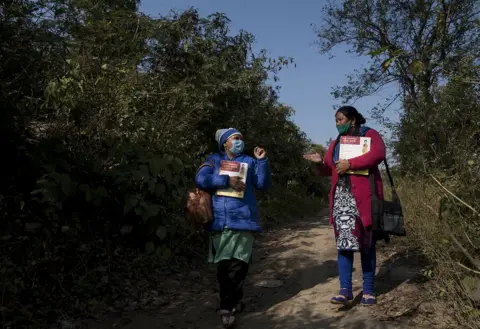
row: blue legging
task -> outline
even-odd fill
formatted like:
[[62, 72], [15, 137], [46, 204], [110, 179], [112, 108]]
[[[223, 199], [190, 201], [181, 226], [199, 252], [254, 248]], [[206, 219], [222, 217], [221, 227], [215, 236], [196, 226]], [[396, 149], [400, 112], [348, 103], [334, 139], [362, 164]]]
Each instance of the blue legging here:
[[[374, 293], [376, 262], [376, 238], [374, 235], [370, 249], [366, 252], [361, 252], [361, 260], [363, 275], [363, 294], [373, 295]], [[354, 257], [354, 251], [338, 251], [338, 266], [341, 290], [346, 290], [350, 298], [352, 294], [352, 277]]]

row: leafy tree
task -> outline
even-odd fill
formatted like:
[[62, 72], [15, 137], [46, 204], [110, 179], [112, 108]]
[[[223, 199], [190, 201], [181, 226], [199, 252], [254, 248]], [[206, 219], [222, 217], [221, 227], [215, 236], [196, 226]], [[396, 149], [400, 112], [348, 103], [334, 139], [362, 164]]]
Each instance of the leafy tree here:
[[[474, 295], [479, 281], [470, 273], [479, 269], [478, 253], [479, 229], [478, 212], [472, 213], [465, 204], [478, 205], [478, 155], [480, 132], [478, 120], [480, 114], [479, 65], [480, 46], [479, 3], [473, 0], [450, 1], [446, 0], [395, 1], [382, 0], [347, 0], [328, 4], [324, 11], [324, 23], [316, 30], [321, 51], [325, 53], [342, 44], [348, 46], [351, 53], [372, 58], [367, 66], [350, 75], [347, 85], [334, 88], [333, 95], [346, 101], [374, 94], [387, 85], [393, 84], [397, 89], [393, 96], [372, 110], [372, 115], [393, 129], [395, 151], [400, 163], [398, 169], [405, 178], [403, 200], [405, 213], [410, 224], [415, 247], [420, 246], [436, 267], [438, 274], [435, 278], [455, 304], [462, 305], [456, 309], [463, 320], [474, 327], [478, 322], [478, 298]], [[388, 120], [383, 111], [397, 100], [400, 104], [400, 121], [395, 123]], [[431, 174], [449, 188], [442, 188], [436, 193], [437, 183], [430, 185]], [[433, 220], [431, 210], [437, 208], [439, 200], [441, 205], [437, 215], [440, 221]]]
[[[325, 53], [342, 44], [349, 46], [349, 51], [360, 56], [370, 56], [371, 60], [367, 66], [348, 76], [348, 85], [335, 87], [333, 94], [346, 102], [373, 94], [388, 85], [394, 85], [397, 91], [389, 99], [372, 110], [373, 116], [388, 125], [394, 130], [398, 143], [397, 153], [401, 157], [421, 153], [424, 157], [435, 158], [434, 149], [439, 138], [434, 130], [438, 124], [429, 122], [438, 100], [435, 98], [441, 86], [459, 72], [468, 73], [464, 78], [472, 77], [479, 71], [475, 59], [480, 55], [480, 31], [478, 23], [479, 11], [478, 2], [473, 0], [451, 1], [438, 1], [430, 0], [414, 1], [366, 0], [331, 2], [325, 6], [323, 24], [316, 29], [321, 52]], [[401, 121], [396, 124], [383, 116], [385, 110], [398, 100], [402, 104]], [[423, 127], [423, 133], [418, 129], [413, 137], [407, 127], [409, 122], [415, 122], [417, 127]], [[402, 161], [407, 170], [418, 168], [418, 162]], [[411, 149], [408, 155], [399, 150]]]
[[314, 210], [323, 196], [323, 179], [312, 181], [307, 165], [300, 158], [311, 144], [304, 134], [291, 120], [293, 109], [280, 103], [275, 88], [267, 83], [268, 77], [293, 61], [288, 58], [270, 59], [265, 52], [252, 53], [253, 35], [244, 31], [231, 35], [228, 17], [220, 13], [203, 18], [193, 9], [155, 19], [138, 12], [138, 2], [129, 0], [115, 1], [65, 0], [33, 1], [12, 1], [0, 4], [0, 101], [3, 111], [1, 134], [7, 169], [2, 171], [0, 179], [0, 199], [2, 244], [3, 308], [4, 322], [24, 319], [14, 325], [44, 327], [56, 321], [60, 315], [97, 314], [112, 300], [120, 304], [138, 293], [134, 290], [140, 280], [148, 287], [147, 277], [169, 262], [177, 253], [189, 254], [185, 241], [196, 243], [191, 228], [184, 218], [186, 190], [192, 186], [196, 169], [206, 155], [216, 150], [213, 136], [216, 129], [233, 126], [245, 133], [249, 151], [257, 144], [268, 149], [274, 176], [274, 190], [259, 195], [266, 225]]

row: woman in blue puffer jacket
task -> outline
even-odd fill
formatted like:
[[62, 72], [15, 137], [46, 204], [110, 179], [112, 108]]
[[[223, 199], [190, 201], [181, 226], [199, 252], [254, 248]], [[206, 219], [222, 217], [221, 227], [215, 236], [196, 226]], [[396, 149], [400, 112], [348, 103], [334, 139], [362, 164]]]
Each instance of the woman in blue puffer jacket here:
[[[217, 263], [217, 278], [220, 288], [220, 313], [222, 322], [225, 327], [231, 327], [235, 322], [235, 313], [244, 310], [244, 305], [241, 301], [243, 297], [243, 286], [251, 260], [254, 239], [253, 232], [261, 232], [257, 203], [254, 189], [265, 190], [271, 186], [271, 174], [265, 150], [259, 147], [255, 147], [254, 152], [255, 158], [245, 155], [243, 137], [239, 131], [233, 128], [217, 130], [215, 137], [220, 151], [209, 156], [196, 174], [196, 183], [197, 187], [212, 194], [213, 222], [209, 224], [207, 228], [210, 232], [209, 262]], [[225, 169], [238, 172], [241, 177], [225, 174]]]

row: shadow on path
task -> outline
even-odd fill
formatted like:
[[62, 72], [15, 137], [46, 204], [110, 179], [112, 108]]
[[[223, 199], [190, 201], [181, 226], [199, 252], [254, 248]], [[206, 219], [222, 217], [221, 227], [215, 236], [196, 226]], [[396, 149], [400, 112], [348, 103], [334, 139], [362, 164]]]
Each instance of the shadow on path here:
[[[327, 215], [307, 219], [276, 230], [264, 233], [258, 238], [255, 250], [253, 263], [245, 287], [246, 313], [239, 316], [237, 328], [253, 329], [298, 328], [306, 329], [321, 328], [325, 329], [334, 328], [373, 328], [378, 329], [409, 328], [398, 323], [377, 321], [363, 307], [355, 307], [361, 299], [359, 294], [353, 307], [339, 308], [328, 304], [329, 298], [338, 291], [338, 281], [333, 279], [338, 275], [333, 233], [330, 228]], [[171, 295], [168, 303], [150, 314], [131, 312], [113, 316], [108, 321], [88, 327], [96, 329], [117, 328], [129, 329], [140, 328], [144, 329], [161, 328], [208, 329], [221, 328], [215, 309], [218, 303], [215, 265], [206, 265], [195, 274], [179, 273], [174, 279], [159, 283], [159, 290]], [[377, 286], [379, 295], [387, 294], [406, 281], [411, 281], [419, 275], [408, 255], [400, 253], [392, 255], [383, 261], [378, 276]], [[268, 288], [259, 287], [259, 281], [281, 282], [281, 286]], [[383, 253], [391, 247], [387, 245], [379, 247], [379, 253]], [[361, 270], [354, 273], [354, 277], [361, 283]], [[359, 258], [357, 255], [355, 267], [359, 269]]]

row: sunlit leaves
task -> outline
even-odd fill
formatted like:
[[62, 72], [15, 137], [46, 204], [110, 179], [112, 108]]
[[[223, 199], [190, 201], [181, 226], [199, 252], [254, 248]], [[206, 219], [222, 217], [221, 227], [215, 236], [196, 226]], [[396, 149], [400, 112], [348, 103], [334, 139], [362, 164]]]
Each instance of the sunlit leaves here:
[[[22, 274], [12, 288], [6, 287], [4, 308], [17, 312], [19, 305], [33, 305], [35, 325], [48, 309], [49, 320], [54, 319], [58, 300], [73, 300], [65, 306], [90, 315], [105, 299], [118, 301], [117, 286], [120, 281], [122, 292], [131, 283], [129, 276], [141, 258], [147, 267], [169, 261], [191, 231], [184, 217], [185, 192], [194, 185], [195, 172], [207, 154], [218, 149], [213, 134], [219, 128], [234, 126], [244, 132], [249, 154], [257, 144], [268, 150], [276, 188], [271, 194], [258, 194], [259, 202], [267, 208], [261, 220], [278, 221], [306, 208], [291, 200], [302, 200], [306, 194], [323, 194], [322, 185], [313, 182], [306, 164], [299, 165], [302, 153], [311, 146], [309, 140], [291, 120], [294, 110], [278, 103], [277, 89], [268, 82], [294, 60], [287, 57], [271, 59], [266, 51], [252, 52], [254, 36], [246, 31], [232, 32], [228, 18], [223, 13], [201, 18], [195, 9], [152, 19], [136, 12], [137, 1], [55, 1], [22, 1], [2, 9], [2, 27], [0, 96], [5, 116], [1, 123], [6, 146], [4, 152], [9, 168], [3, 176], [0, 205], [8, 229], [20, 227], [14, 234], [6, 234], [4, 239], [23, 239], [18, 252], [4, 247], [2, 271], [7, 283], [13, 272], [26, 273], [37, 282], [26, 283]], [[26, 317], [21, 309], [15, 317]], [[58, 308], [62, 316], [70, 311]]]

